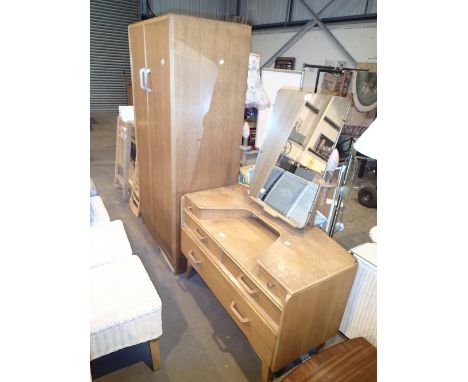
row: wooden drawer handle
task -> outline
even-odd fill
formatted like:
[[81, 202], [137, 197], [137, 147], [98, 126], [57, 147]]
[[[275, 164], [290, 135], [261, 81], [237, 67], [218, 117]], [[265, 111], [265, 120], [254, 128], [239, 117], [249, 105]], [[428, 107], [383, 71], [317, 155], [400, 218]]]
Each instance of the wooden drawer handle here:
[[237, 279], [242, 287], [244, 288], [249, 295], [254, 296], [258, 293], [258, 290], [256, 289], [252, 289], [247, 285], [243, 279], [244, 276], [245, 275], [241, 274], [237, 277]]
[[267, 282], [267, 287], [271, 289], [275, 287], [277, 285], [273, 282]]
[[207, 240], [207, 236], [203, 236], [203, 234], [197, 226], [194, 230], [198, 237], [200, 241], [205, 241]]
[[186, 209], [190, 212], [194, 211], [193, 210], [193, 207], [192, 206], [187, 204], [186, 207]]
[[250, 321], [250, 319], [246, 318], [241, 315], [237, 309], [234, 301], [232, 301], [230, 305], [230, 308], [231, 310], [239, 320], [240, 322], [244, 324], [248, 324]]
[[189, 260], [191, 260], [192, 261], [194, 265], [200, 265], [202, 262], [202, 260], [197, 260], [194, 255], [194, 252], [191, 250], [189, 250], [188, 253]]

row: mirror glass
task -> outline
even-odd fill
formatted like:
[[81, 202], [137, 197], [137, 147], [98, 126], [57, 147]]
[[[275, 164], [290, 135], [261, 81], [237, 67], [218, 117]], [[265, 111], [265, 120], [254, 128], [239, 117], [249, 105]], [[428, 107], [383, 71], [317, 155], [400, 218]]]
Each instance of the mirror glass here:
[[267, 212], [284, 220], [295, 227], [303, 228], [308, 222], [320, 189], [320, 182], [325, 172], [328, 159], [338, 140], [342, 125], [349, 108], [349, 103], [346, 98], [319, 94], [309, 94], [292, 90], [283, 89], [278, 92], [275, 104], [267, 124], [264, 141], [256, 163], [255, 170], [250, 188], [250, 194]]

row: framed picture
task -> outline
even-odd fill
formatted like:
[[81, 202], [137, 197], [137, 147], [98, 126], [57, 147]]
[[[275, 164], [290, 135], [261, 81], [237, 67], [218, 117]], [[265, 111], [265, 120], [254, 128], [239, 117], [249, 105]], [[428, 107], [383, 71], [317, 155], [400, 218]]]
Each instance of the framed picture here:
[[307, 149], [317, 155], [321, 158], [327, 161], [333, 149], [334, 143], [333, 141], [323, 134], [320, 134], [319, 138], [315, 144], [313, 149], [311, 148]]
[[295, 58], [293, 57], [277, 57], [275, 60], [275, 69], [281, 69], [294, 70], [295, 64]]
[[341, 134], [343, 136], [350, 136], [354, 138], [359, 138], [367, 128], [369, 126], [362, 126], [356, 125], [344, 124], [343, 127]]

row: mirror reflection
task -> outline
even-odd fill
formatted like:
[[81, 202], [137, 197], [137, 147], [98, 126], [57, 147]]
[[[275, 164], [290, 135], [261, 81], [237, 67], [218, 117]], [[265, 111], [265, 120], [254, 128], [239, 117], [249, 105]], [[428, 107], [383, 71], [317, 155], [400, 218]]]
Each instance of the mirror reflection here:
[[[349, 108], [349, 103], [346, 98], [316, 94], [307, 94], [302, 97], [296, 97], [296, 101], [303, 104], [298, 106], [299, 111], [289, 126], [281, 126], [273, 121], [269, 121], [265, 138], [266, 142], [269, 134], [278, 137], [277, 129], [288, 129], [285, 142], [274, 142], [284, 147], [272, 167], [267, 171], [268, 175], [263, 182], [256, 196], [258, 202], [262, 204], [266, 211], [281, 218], [296, 227], [301, 228], [305, 226], [309, 220], [320, 189], [320, 181], [323, 177], [327, 166], [327, 162], [337, 142], [344, 119]], [[281, 96], [274, 107], [281, 107]], [[256, 167], [261, 165], [262, 156], [259, 156]], [[264, 159], [269, 155], [263, 155]]]

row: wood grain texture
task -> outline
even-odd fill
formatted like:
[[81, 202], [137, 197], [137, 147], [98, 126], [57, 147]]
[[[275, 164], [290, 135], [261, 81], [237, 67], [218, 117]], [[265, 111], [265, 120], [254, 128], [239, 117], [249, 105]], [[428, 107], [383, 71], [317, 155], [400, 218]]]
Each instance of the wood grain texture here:
[[[173, 70], [174, 84], [182, 82], [185, 86], [175, 86], [171, 93], [173, 106], [173, 131], [175, 138], [174, 155], [177, 159], [174, 176], [175, 186], [176, 215], [180, 216], [180, 199], [185, 193], [233, 184], [237, 182], [240, 154], [239, 145], [242, 129], [246, 89], [250, 38], [250, 26], [184, 16], [173, 17], [173, 49], [174, 61]], [[176, 237], [175, 251], [179, 261], [178, 268], [182, 270], [184, 257], [179, 255], [179, 237]], [[177, 235], [180, 231], [180, 225], [177, 221]]]
[[342, 342], [322, 351], [298, 367], [282, 380], [285, 382], [327, 382], [331, 381], [336, 382], [377, 382], [377, 349], [361, 337], [351, 340]]
[[[356, 260], [344, 248], [318, 228], [309, 226], [302, 229], [297, 229], [278, 219], [273, 218], [258, 205], [250, 199], [244, 186], [236, 185], [187, 194], [186, 200], [196, 206], [200, 218], [196, 220], [220, 247], [231, 255], [236, 264], [247, 273], [254, 273], [254, 277], [258, 282], [258, 266], [263, 268], [270, 274], [285, 288], [288, 293], [297, 293], [307, 288], [313, 283], [318, 283], [346, 269], [356, 267]], [[220, 237], [219, 232], [225, 234]]]
[[269, 366], [268, 362], [264, 362], [263, 360], [262, 365], [262, 382], [268, 382], [272, 381], [273, 377], [273, 374]]
[[185, 160], [177, 162], [177, 191], [180, 197], [189, 190], [195, 191], [233, 184], [237, 181], [240, 156], [239, 144], [242, 133], [250, 37], [250, 26], [184, 16], [178, 16], [173, 18], [174, 28], [174, 75], [177, 81], [183, 82], [186, 86], [177, 86], [174, 90], [173, 95], [175, 118], [174, 132], [176, 139], [176, 156], [184, 156]]
[[[180, 198], [184, 193], [232, 184], [236, 182], [239, 168], [241, 134], [242, 130], [250, 40], [250, 26], [172, 14], [159, 18], [155, 18], [131, 25], [129, 33], [144, 27], [146, 67], [151, 70], [150, 78], [152, 92], [143, 94], [147, 97], [134, 97], [135, 107], [143, 109], [146, 102], [146, 119], [142, 110], [136, 124], [143, 142], [139, 161], [144, 162], [140, 176], [140, 183], [143, 217], [156, 241], [160, 244], [170, 263], [177, 273], [185, 269], [185, 258], [180, 255]], [[141, 62], [132, 59], [133, 91], [138, 91], [138, 66]], [[143, 49], [140, 44], [130, 50]]]
[[[265, 337], [252, 325], [247, 337], [261, 359], [265, 361], [271, 371], [276, 371], [337, 333], [356, 271], [356, 260], [342, 247], [316, 227], [307, 227], [302, 230], [296, 229], [284, 222], [270, 216], [247, 195], [247, 190], [240, 185], [224, 187], [187, 194], [182, 198], [183, 214], [183, 240], [182, 251], [229, 313], [229, 296], [236, 295], [236, 303], [245, 311], [247, 305], [250, 316], [261, 317], [263, 331], [267, 326], [275, 334], [273, 348], [269, 347], [263, 342], [258, 342], [257, 337]], [[221, 279], [230, 280], [221, 287], [209, 279]]]
[[232, 281], [221, 273], [219, 267], [219, 263], [210, 255], [208, 251], [203, 250], [197, 238], [188, 230], [182, 228], [181, 246], [183, 253], [187, 255], [188, 261], [197, 271], [210, 288], [220, 302], [248, 339], [258, 354], [260, 358], [265, 359], [269, 363], [273, 352], [273, 348], [276, 340], [276, 335], [259, 312], [244, 298], [239, 290], [232, 285]]
[[175, 255], [173, 250], [175, 243], [176, 217], [175, 213], [174, 186], [172, 180], [172, 168], [174, 164], [171, 150], [172, 138], [172, 133], [170, 115], [170, 83], [169, 26], [169, 20], [165, 19], [158, 22], [145, 24], [146, 58], [146, 65], [151, 70], [150, 79], [151, 92], [147, 93], [149, 128], [149, 136], [150, 148], [147, 159], [150, 164], [150, 175], [151, 201], [153, 206], [152, 215], [153, 226], [152, 235], [162, 248], [172, 266], [176, 263]]
[[334, 275], [317, 284], [313, 285], [308, 289], [290, 297], [287, 301], [280, 326], [281, 330], [279, 336], [272, 366], [275, 371], [290, 363], [300, 355], [323, 343], [328, 339], [337, 334], [352, 285], [356, 271], [355, 267], [343, 270], [340, 274]]

